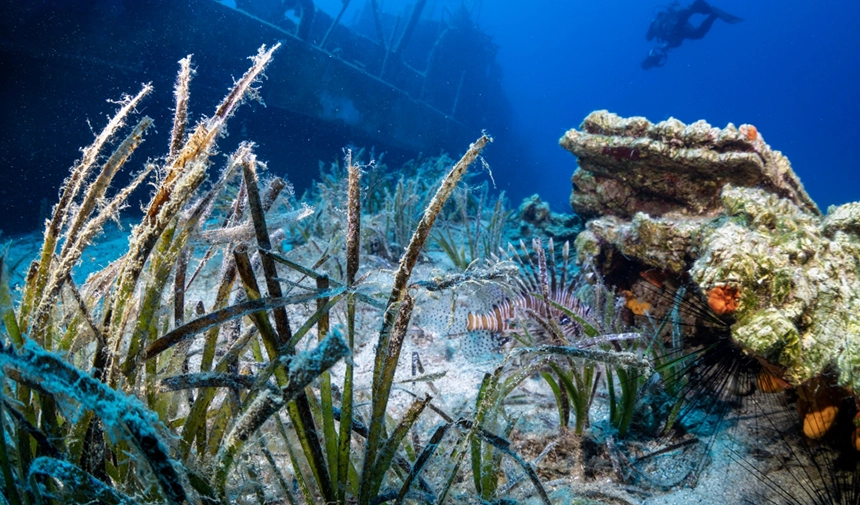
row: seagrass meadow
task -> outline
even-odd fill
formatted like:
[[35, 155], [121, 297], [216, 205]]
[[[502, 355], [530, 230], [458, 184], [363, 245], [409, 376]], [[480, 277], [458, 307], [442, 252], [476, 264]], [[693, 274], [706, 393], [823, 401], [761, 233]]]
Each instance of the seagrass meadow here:
[[[791, 400], [740, 402], [747, 378], [761, 387], [762, 365], [728, 343], [732, 322], [715, 313], [695, 285], [651, 279], [651, 301], [663, 300], [665, 311], [652, 311], [643, 294], [612, 285], [592, 262], [574, 263], [584, 253], [543, 233], [536, 222], [571, 222], [545, 212], [536, 220], [534, 198], [517, 210], [475, 177], [488, 167], [482, 155], [493, 140], [483, 133], [457, 157], [420, 157], [395, 170], [365, 150], [346, 149], [321, 165], [318, 183], [301, 198], [256, 155], [253, 142], [220, 156], [217, 147], [237, 106], [257, 98], [266, 66], [277, 56], [278, 44], [261, 48], [213, 114], [192, 125], [187, 115], [193, 69], [191, 56], [180, 61], [168, 152], [156, 160], [134, 161], [135, 148], [154, 134], [152, 120], [137, 113], [153, 89], [148, 84], [126, 98], [73, 166], [46, 221], [42, 241], [10, 240], [0, 257], [0, 313], [3, 329], [0, 345], [0, 502], [16, 505], [76, 503], [285, 504], [479, 503], [483, 504], [684, 503], [705, 497], [703, 503], [776, 502], [794, 486], [809, 491], [842, 469], [805, 461], [780, 466], [804, 443]], [[151, 194], [138, 219], [121, 215], [135, 189], [149, 184]], [[774, 494], [755, 495], [753, 474], [760, 474]], [[135, 171], [128, 186], [113, 187], [114, 176], [122, 170]], [[801, 482], [790, 470], [806, 465], [820, 468]], [[778, 430], [762, 431], [760, 412]], [[728, 501], [706, 501], [717, 493]]]

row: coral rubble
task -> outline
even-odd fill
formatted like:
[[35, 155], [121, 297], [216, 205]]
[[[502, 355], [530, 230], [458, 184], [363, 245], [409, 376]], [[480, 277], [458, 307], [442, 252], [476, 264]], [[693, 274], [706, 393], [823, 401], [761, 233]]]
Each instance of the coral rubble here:
[[686, 126], [673, 118], [655, 125], [640, 117], [625, 119], [601, 110], [588, 116], [579, 130], [569, 130], [559, 143], [578, 157], [579, 168], [574, 175], [571, 202], [576, 212], [593, 218], [577, 239], [578, 261], [593, 263], [607, 273], [634, 265], [633, 272], [655, 268], [695, 281], [717, 313], [733, 315], [732, 338], [749, 352], [781, 368], [785, 380], [797, 386], [835, 368], [838, 386], [860, 391], [860, 275], [860, 202], [832, 208], [823, 217], [782, 154], [771, 149], [751, 126], [714, 128], [701, 121]]

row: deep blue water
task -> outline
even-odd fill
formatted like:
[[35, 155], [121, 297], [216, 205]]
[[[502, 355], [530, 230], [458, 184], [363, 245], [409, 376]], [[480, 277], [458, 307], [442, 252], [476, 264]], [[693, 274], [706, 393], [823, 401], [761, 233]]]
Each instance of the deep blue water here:
[[[567, 180], [575, 167], [574, 157], [556, 145], [564, 130], [577, 126], [590, 111], [604, 108], [624, 116], [641, 115], [655, 122], [673, 116], [686, 123], [702, 119], [715, 126], [754, 124], [767, 143], [787, 155], [810, 195], [824, 211], [830, 205], [860, 200], [860, 159], [857, 149], [860, 132], [860, 46], [857, 24], [860, 19], [860, 2], [841, 0], [819, 2], [762, 0], [758, 1], [718, 0], [712, 4], [745, 20], [734, 26], [717, 21], [703, 40], [688, 41], [670, 53], [666, 66], [646, 71], [638, 65], [652, 46], [643, 37], [656, 9], [666, 2], [631, 0], [571, 1], [535, 0], [525, 1], [484, 1], [478, 23], [494, 35], [504, 72], [505, 86], [513, 103], [516, 131], [534, 151], [522, 154], [522, 172], [505, 178], [511, 188], [532, 187], [559, 208], [567, 209], [570, 187]], [[523, 192], [513, 189], [512, 197]]]
[[[503, 84], [513, 106], [514, 122], [511, 131], [486, 127], [502, 142], [513, 138], [525, 146], [513, 160], [488, 157], [498, 169], [495, 174], [499, 187], [506, 190], [514, 203], [536, 191], [558, 211], [569, 211], [570, 176], [575, 168], [575, 158], [556, 144], [565, 130], [579, 126], [583, 118], [593, 110], [606, 109], [624, 116], [642, 115], [655, 122], [674, 117], [688, 124], [702, 118], [714, 126], [753, 124], [772, 147], [784, 152], [819, 208], [860, 200], [860, 158], [855, 149], [860, 139], [860, 2], [845, 0], [819, 2], [763, 0], [754, 1], [720, 0], [710, 4], [745, 20], [732, 26], [718, 20], [703, 40], [686, 40], [681, 47], [671, 51], [666, 66], [645, 71], [639, 65], [654, 43], [646, 41], [645, 34], [654, 14], [668, 5], [666, 1], [618, 0], [581, 1], [565, 0], [485, 0], [481, 2], [467, 2], [479, 27], [491, 34], [499, 48], [498, 59], [504, 71]], [[428, 2], [426, 13], [437, 16], [460, 5], [458, 0]], [[411, 2], [386, 1], [382, 7], [392, 13], [407, 12]], [[333, 11], [339, 1], [318, 2], [319, 6]], [[360, 9], [363, 2], [355, 0], [349, 9]]]
[[[701, 118], [716, 126], [753, 124], [772, 147], [784, 152], [819, 207], [860, 200], [860, 163], [854, 151], [860, 131], [860, 43], [857, 38], [860, 2], [844, 0], [820, 2], [719, 0], [714, 5], [745, 20], [732, 26], [719, 20], [702, 40], [688, 41], [670, 53], [666, 66], [645, 71], [639, 65], [652, 46], [644, 36], [652, 17], [666, 2], [635, 0], [566, 1], [558, 0], [473, 0], [465, 2], [476, 25], [493, 38], [501, 71], [500, 81], [508, 103], [483, 112], [480, 105], [459, 104], [458, 112], [476, 116], [474, 132], [455, 143], [462, 151], [483, 126], [497, 141], [486, 153], [498, 187], [506, 191], [513, 206], [537, 192], [557, 210], [569, 212], [570, 178], [577, 165], [574, 157], [558, 146], [558, 139], [593, 110], [606, 109], [624, 116], [643, 115], [655, 123], [673, 116], [688, 124]], [[56, 199], [57, 190], [72, 162], [115, 107], [104, 100], [138, 90], [142, 80], [155, 79], [156, 93], [142, 112], [156, 116], [156, 130], [131, 169], [136, 170], [144, 159], [161, 155], [169, 132], [173, 62], [195, 51], [200, 73], [191, 92], [193, 118], [207, 114], [246, 63], [241, 57], [259, 47], [259, 40], [229, 41], [234, 53], [219, 59], [220, 50], [200, 51], [200, 40], [206, 40], [206, 30], [222, 19], [196, 19], [187, 43], [165, 44], [160, 11], [155, 0], [40, 0], [25, 4], [10, 0], [0, 0], [0, 47], [5, 51], [0, 59], [0, 155], [0, 230], [13, 234], [39, 227], [39, 218]], [[232, 135], [220, 147], [228, 153], [239, 140], [254, 139], [273, 171], [290, 179], [301, 191], [317, 173], [317, 160], [333, 160], [354, 138], [335, 129], [316, 136], [273, 108], [244, 106], [228, 126]], [[36, 36], [13, 27], [28, 21], [38, 28], [42, 16], [67, 19], [72, 36], [93, 45], [91, 53], [69, 53], [67, 41], [50, 30]], [[424, 18], [450, 20], [461, 4], [460, 0], [428, 0]], [[406, 20], [414, 1], [379, 0], [391, 28], [397, 15]], [[110, 44], [132, 44], [141, 61], [116, 62], [103, 55]], [[340, 24], [356, 24], [367, 0], [352, 0]], [[122, 39], [123, 31], [151, 27], [152, 38]], [[316, 6], [334, 16], [342, 0], [316, 0]], [[278, 84], [263, 82], [264, 96]], [[497, 98], [492, 88], [485, 100], [492, 103]], [[200, 91], [208, 81], [209, 94]]]

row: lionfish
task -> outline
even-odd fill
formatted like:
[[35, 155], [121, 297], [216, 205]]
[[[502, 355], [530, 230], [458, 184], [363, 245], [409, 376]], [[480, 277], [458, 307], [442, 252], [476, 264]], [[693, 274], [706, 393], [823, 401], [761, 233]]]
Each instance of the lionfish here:
[[[577, 319], [588, 321], [592, 320], [591, 308], [580, 300], [576, 295], [577, 289], [581, 286], [580, 279], [575, 276], [568, 281], [569, 251], [569, 243], [565, 241], [561, 256], [561, 263], [557, 269], [554, 244], [551, 237], [545, 252], [541, 241], [538, 237], [532, 241], [535, 262], [528, 252], [524, 242], [520, 241], [521, 254], [509, 243], [508, 252], [503, 252], [505, 257], [518, 263], [522, 274], [516, 278], [515, 285], [508, 297], [493, 305], [491, 310], [484, 313], [468, 312], [466, 331], [479, 331], [484, 330], [494, 334], [505, 334], [514, 329], [517, 319], [527, 319], [536, 322], [543, 332], [554, 334], [551, 322], [560, 330], [564, 339], [577, 338], [583, 329]], [[557, 306], [565, 307], [566, 311], [558, 309]], [[547, 262], [547, 253], [551, 260]], [[567, 312], [577, 317], [572, 318]]]

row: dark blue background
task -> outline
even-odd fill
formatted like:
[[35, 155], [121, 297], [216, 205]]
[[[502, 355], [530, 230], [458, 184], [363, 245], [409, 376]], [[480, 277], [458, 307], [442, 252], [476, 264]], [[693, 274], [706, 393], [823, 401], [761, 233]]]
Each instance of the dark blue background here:
[[809, 193], [824, 211], [830, 205], [860, 200], [860, 163], [858, 159], [860, 67], [860, 2], [849, 0], [816, 2], [761, 0], [753, 1], [721, 0], [712, 4], [746, 20], [733, 26], [717, 21], [705, 39], [687, 42], [672, 52], [665, 67], [644, 71], [638, 65], [651, 46], [643, 37], [659, 3], [634, 0], [570, 1], [534, 0], [527, 2], [507, 1], [483, 2], [478, 23], [492, 34], [500, 47], [499, 56], [515, 115], [515, 127], [533, 150], [520, 158], [522, 173], [495, 175], [515, 199], [527, 192], [539, 192], [557, 208], [568, 209], [569, 177], [575, 167], [574, 158], [556, 145], [565, 130], [577, 126], [590, 111], [604, 108], [624, 116], [641, 115], [655, 122], [673, 116], [688, 124], [701, 118], [716, 126], [753, 124], [772, 147], [786, 153]]
[[[857, 39], [860, 4], [857, 0], [830, 0], [821, 2], [761, 0], [754, 1], [720, 0], [713, 4], [746, 20], [734, 26], [718, 21], [703, 40], [689, 41], [671, 52], [666, 66], [645, 71], [639, 65], [652, 45], [643, 37], [653, 16], [664, 3], [638, 0], [474, 0], [465, 2], [480, 29], [492, 35], [509, 104], [499, 103], [495, 113], [510, 105], [514, 121], [504, 121], [505, 114], [475, 112], [476, 119], [498, 142], [485, 152], [499, 188], [506, 191], [514, 207], [525, 197], [537, 192], [558, 211], [569, 212], [570, 178], [576, 167], [575, 158], [558, 146], [558, 139], [593, 110], [606, 109], [624, 116], [642, 115], [655, 122], [674, 116], [687, 124], [701, 118], [716, 126], [753, 124], [770, 145], [786, 154], [814, 200], [825, 210], [830, 205], [860, 200], [860, 168], [856, 153], [860, 111], [860, 43]], [[97, 128], [116, 107], [103, 100], [138, 90], [142, 77], [126, 78], [121, 67], [106, 73], [82, 58], [78, 69], [67, 63], [67, 71], [102, 72], [94, 77], [102, 87], [89, 89], [79, 77], [55, 72], [50, 49], [63, 53], [63, 42], [47, 36], [40, 43], [48, 48], [48, 57], [28, 59], [17, 53], [16, 66], [0, 60], [0, 101], [3, 105], [0, 145], [15, 146], [16, 154], [6, 160], [0, 151], [0, 174], [8, 178], [0, 190], [0, 230], [16, 233], [40, 227], [39, 216], [55, 201], [57, 188], [82, 146], [92, 141], [87, 119]], [[230, 124], [231, 143], [243, 139], [244, 132], [260, 143], [260, 153], [274, 172], [294, 182], [300, 194], [316, 174], [317, 160], [335, 160], [343, 146], [357, 141], [347, 135], [314, 136], [301, 125], [295, 125], [295, 135], [270, 138], [258, 134], [284, 121], [276, 110], [244, 106]], [[230, 69], [199, 58], [198, 86], [207, 75], [224, 80], [211, 100], [194, 87], [192, 108], [195, 119], [207, 111], [246, 63], [239, 57]], [[99, 26], [116, 32], [135, 19], [125, 19], [115, 0], [78, 0], [111, 18], [75, 19], [81, 26]], [[147, 156], [161, 155], [169, 129], [169, 118], [160, 121], [147, 143], [159, 151], [153, 154], [141, 153], [129, 170], [136, 170]], [[424, 17], [451, 19], [461, 0], [428, 0]], [[187, 48], [163, 54], [146, 39], [132, 41], [156, 61], [171, 64], [195, 48]], [[406, 20], [415, 1], [379, 0], [392, 25], [395, 17]], [[13, 108], [34, 79], [54, 83], [58, 89]], [[153, 114], [159, 102], [171, 103], [172, 68], [143, 112]], [[341, 22], [348, 26], [357, 21], [367, 0], [353, 0]], [[316, 0], [317, 6], [334, 15], [341, 6], [341, 0]], [[63, 4], [60, 0], [40, 0], [34, 13]], [[477, 130], [461, 141], [462, 151], [450, 153], [456, 158], [479, 134]], [[5, 0], [0, 15], [7, 15], [21, 3]], [[220, 21], [201, 19], [198, 26]], [[139, 206], [134, 198], [129, 213]]]

